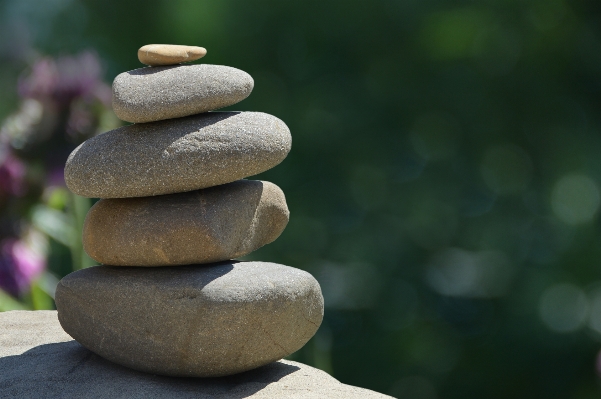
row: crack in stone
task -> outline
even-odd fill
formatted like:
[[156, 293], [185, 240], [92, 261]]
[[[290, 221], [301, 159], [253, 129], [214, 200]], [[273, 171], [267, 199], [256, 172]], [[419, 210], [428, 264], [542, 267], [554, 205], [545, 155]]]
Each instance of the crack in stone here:
[[266, 328], [262, 328], [262, 330], [265, 334], [275, 346], [279, 347], [284, 353], [288, 354], [289, 352], [281, 345], [276, 341], [273, 338], [265, 329]]
[[317, 327], [318, 329], [320, 325], [319, 325], [316, 323], [306, 318], [305, 319], [306, 321], [311, 324]]

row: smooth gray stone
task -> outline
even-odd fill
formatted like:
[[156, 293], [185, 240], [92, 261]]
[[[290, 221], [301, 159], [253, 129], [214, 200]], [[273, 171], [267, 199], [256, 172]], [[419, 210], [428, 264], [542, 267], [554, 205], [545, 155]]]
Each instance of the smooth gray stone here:
[[192, 115], [214, 110], [238, 103], [249, 96], [254, 86], [254, 82], [251, 76], [245, 72], [238, 69], [226, 66], [203, 64], [184, 65], [142, 68], [122, 73], [115, 78], [112, 89], [113, 93], [113, 109], [118, 118], [128, 122], [139, 123], [150, 122]]
[[280, 119], [264, 113], [254, 112], [212, 112], [180, 119], [125, 126], [91, 138], [75, 149], [68, 158], [65, 168], [65, 181], [70, 190], [83, 197], [109, 198], [141, 197], [190, 191], [232, 182], [268, 170], [280, 163], [287, 155], [291, 147], [291, 135], [287, 127]]
[[158, 376], [135, 371], [112, 363], [96, 355], [75, 342], [60, 327], [55, 311], [13, 311], [0, 314], [0, 399], [24, 398], [141, 399], [169, 398], [174, 399], [240, 399], [244, 398], [259, 399], [363, 399], [391, 398], [375, 392], [342, 384], [322, 371], [300, 363], [289, 361], [279, 361], [251, 371], [228, 377], [214, 378], [179, 378]]
[[288, 223], [289, 213], [282, 190], [273, 183], [261, 181], [241, 180], [232, 183], [190, 192], [139, 198], [102, 199], [91, 208], [86, 217], [83, 230], [83, 246], [89, 256], [98, 262], [115, 266], [167, 266], [217, 262], [241, 257], [277, 239]]
[[323, 299], [318, 282], [307, 272], [287, 266], [262, 262], [233, 262], [203, 265], [159, 267], [152, 268], [99, 266], [77, 271], [63, 278], [58, 285], [55, 298], [60, 322], [66, 332], [84, 346], [109, 360], [138, 370], [161, 375], [207, 377], [224, 376], [250, 370], [283, 358], [300, 349], [316, 332], [323, 318]]

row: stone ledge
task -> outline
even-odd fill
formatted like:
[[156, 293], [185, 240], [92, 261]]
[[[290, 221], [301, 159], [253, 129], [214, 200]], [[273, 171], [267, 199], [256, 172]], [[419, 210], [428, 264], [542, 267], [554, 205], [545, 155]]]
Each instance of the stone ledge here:
[[307, 399], [311, 398], [352, 399], [391, 398], [372, 391], [343, 384], [322, 371], [300, 363], [284, 360], [247, 372], [228, 377], [204, 379], [196, 378], [174, 378], [157, 376], [128, 369], [105, 360], [81, 346], [62, 330], [55, 311], [13, 311], [0, 313], [0, 398], [29, 397], [60, 398], [188, 398], [209, 399], [276, 398]]

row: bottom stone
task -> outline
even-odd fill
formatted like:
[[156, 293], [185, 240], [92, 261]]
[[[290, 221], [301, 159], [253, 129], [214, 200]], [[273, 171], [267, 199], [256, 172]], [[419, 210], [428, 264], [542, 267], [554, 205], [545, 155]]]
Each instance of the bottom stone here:
[[60, 322], [65, 331], [82, 345], [110, 361], [142, 371], [160, 375], [190, 377], [219, 377], [247, 371], [286, 357], [301, 348], [316, 332], [323, 318], [323, 299], [318, 282], [307, 272], [287, 266], [264, 262], [245, 262], [230, 261], [213, 264], [145, 268], [100, 266], [76, 271], [63, 278], [58, 285], [55, 298]]
[[299, 363], [288, 361], [279, 361], [251, 371], [227, 377], [205, 379], [162, 377], [135, 371], [107, 361], [81, 346], [62, 330], [55, 311], [13, 311], [0, 314], [0, 398], [34, 397], [55, 398], [174, 398], [190, 398], [207, 399], [242, 398], [265, 399], [279, 398], [302, 399], [383, 399], [391, 397], [371, 391], [342, 384], [322, 371]]

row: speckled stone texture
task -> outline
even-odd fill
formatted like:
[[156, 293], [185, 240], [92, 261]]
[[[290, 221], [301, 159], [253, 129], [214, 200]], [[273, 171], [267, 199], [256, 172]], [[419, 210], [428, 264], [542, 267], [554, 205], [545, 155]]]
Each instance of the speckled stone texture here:
[[141, 47], [138, 51], [138, 58], [140, 62], [146, 65], [155, 66], [175, 65], [184, 62], [189, 62], [197, 60], [205, 56], [207, 52], [205, 48], [201, 47], [180, 45], [158, 44], [149, 44]]
[[98, 262], [115, 266], [161, 266], [216, 262], [241, 257], [275, 240], [281, 234], [290, 218], [283, 191], [273, 183], [260, 181], [241, 180], [232, 183], [191, 192], [150, 197], [100, 200], [88, 212], [83, 230], [83, 244], [88, 255]]
[[0, 399], [26, 398], [139, 399], [243, 399], [382, 399], [391, 397], [364, 389], [342, 384], [322, 371], [300, 363], [289, 361], [279, 361], [254, 370], [228, 377], [214, 378], [178, 378], [158, 376], [135, 371], [110, 362], [94, 354], [76, 342], [61, 329], [55, 311], [13, 311], [0, 314]]
[[184, 118], [145, 124], [135, 124], [116, 129], [89, 139], [71, 153], [65, 167], [65, 178], [68, 188], [75, 193], [85, 197], [108, 198], [141, 197], [190, 191], [227, 183], [260, 173], [277, 165], [286, 157], [291, 147], [291, 135], [287, 127], [280, 119], [264, 113], [254, 112], [212, 112]]
[[140, 68], [122, 73], [115, 78], [112, 88], [113, 96], [113, 109], [118, 118], [128, 122], [137, 123], [143, 123], [187, 116], [214, 110], [235, 104], [243, 100], [249, 96], [254, 86], [254, 82], [251, 76], [245, 72], [232, 67], [206, 64]]
[[290, 267], [266, 262], [224, 262], [217, 264], [152, 268], [99, 266], [74, 272], [62, 279], [58, 285], [55, 298], [60, 322], [65, 331], [84, 346], [108, 360], [142, 371], [163, 375], [206, 377], [224, 376], [250, 370], [280, 359], [297, 351], [315, 334], [323, 318], [323, 299], [319, 285], [309, 273]]

